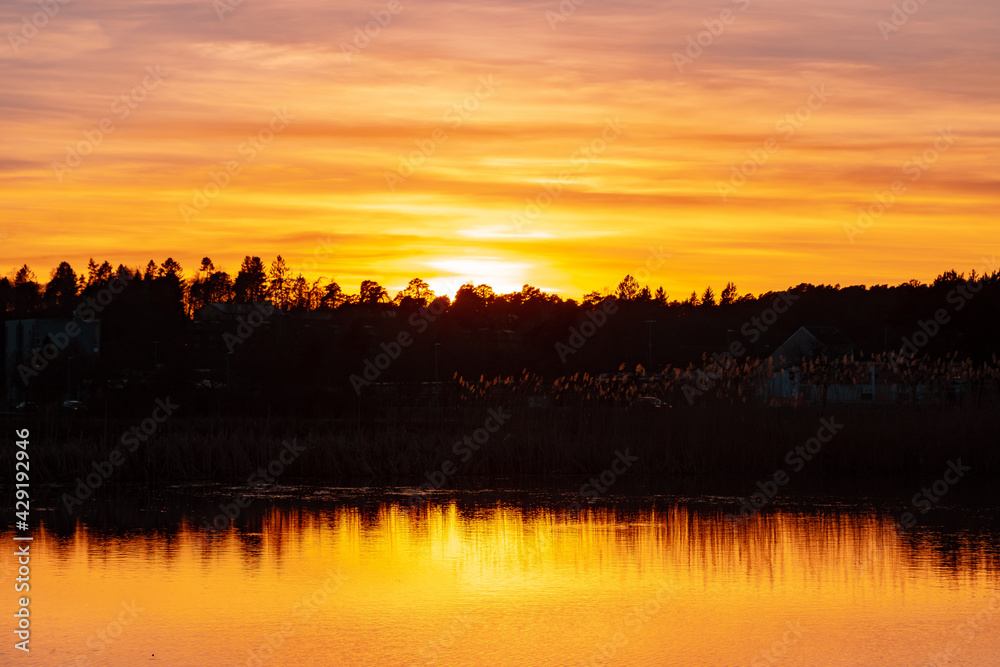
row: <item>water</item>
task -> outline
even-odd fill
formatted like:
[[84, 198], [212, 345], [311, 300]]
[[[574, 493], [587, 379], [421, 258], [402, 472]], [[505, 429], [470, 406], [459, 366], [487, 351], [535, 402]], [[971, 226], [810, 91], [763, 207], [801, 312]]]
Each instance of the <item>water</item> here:
[[[895, 510], [823, 500], [795, 501], [736, 525], [723, 516], [737, 506], [732, 498], [647, 496], [589, 506], [575, 515], [559, 495], [532, 492], [439, 494], [412, 508], [406, 495], [331, 489], [286, 489], [282, 497], [256, 498], [231, 528], [213, 533], [203, 523], [233, 492], [222, 488], [180, 489], [135, 500], [70, 523], [56, 506], [35, 532], [31, 576], [32, 650], [30, 658], [4, 645], [1, 664], [217, 666], [438, 665], [1000, 665], [1000, 541], [993, 510], [941, 510], [905, 533], [894, 526]], [[0, 561], [7, 581], [14, 579], [12, 547]], [[2, 603], [14, 609], [12, 591]]]

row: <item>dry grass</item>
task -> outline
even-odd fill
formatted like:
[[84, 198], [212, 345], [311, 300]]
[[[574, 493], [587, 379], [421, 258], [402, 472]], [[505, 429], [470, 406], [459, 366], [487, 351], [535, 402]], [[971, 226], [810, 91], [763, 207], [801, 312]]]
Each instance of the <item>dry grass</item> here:
[[[174, 415], [132, 453], [125, 452], [119, 438], [133, 423], [80, 418], [46, 419], [30, 425], [32, 480], [36, 483], [74, 480], [87, 475], [118, 446], [124, 453], [124, 462], [104, 484], [182, 480], [242, 480], [277, 457], [283, 440], [294, 440], [308, 448], [283, 474], [289, 478], [312, 478], [320, 481], [418, 479], [452, 459], [462, 475], [572, 474], [601, 472], [620, 448], [641, 458], [633, 473], [656, 475], [703, 474], [737, 475], [764, 474], [786, 467], [785, 454], [816, 434], [821, 418], [832, 418], [845, 426], [802, 473], [806, 474], [851, 475], [938, 471], [947, 460], [960, 458], [981, 473], [1000, 471], [998, 374], [996, 362], [978, 365], [952, 358], [911, 362], [897, 358], [855, 363], [845, 360], [804, 365], [802, 374], [816, 384], [869, 382], [872, 362], [903, 386], [925, 385], [935, 392], [927, 403], [901, 403], [897, 405], [817, 405], [794, 408], [767, 406], [757, 390], [772, 371], [766, 362], [754, 360], [698, 368], [668, 368], [650, 378], [641, 373], [613, 379], [578, 374], [548, 383], [535, 375], [467, 381], [459, 377], [444, 387], [438, 408], [397, 409], [379, 408], [338, 420], [306, 420], [234, 417], [221, 420]], [[488, 409], [504, 407], [513, 417], [464, 465], [452, 451], [453, 444], [485, 424]], [[655, 396], [671, 407], [651, 408], [635, 404], [641, 396]], [[12, 448], [0, 452], [3, 468], [13, 473]], [[700, 389], [692, 405], [686, 400], [686, 386]], [[548, 396], [548, 408], [536, 407], [537, 396]], [[959, 379], [965, 389], [960, 395], [949, 391]], [[26, 425], [7, 416], [9, 430]], [[699, 370], [709, 370], [698, 385]]]

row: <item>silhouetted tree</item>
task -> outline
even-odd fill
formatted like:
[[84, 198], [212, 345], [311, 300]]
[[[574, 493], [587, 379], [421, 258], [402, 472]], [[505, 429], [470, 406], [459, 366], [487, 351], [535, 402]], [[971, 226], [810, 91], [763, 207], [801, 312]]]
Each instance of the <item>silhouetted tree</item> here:
[[162, 277], [175, 276], [181, 281], [183, 278], [181, 265], [172, 258], [168, 257], [159, 268], [157, 271], [157, 277]]
[[665, 292], [662, 286], [657, 288], [654, 296], [654, 300], [657, 304], [665, 306], [667, 303], [668, 296]]
[[17, 285], [32, 283], [36, 283], [37, 281], [36, 277], [33, 271], [29, 268], [26, 263], [15, 272], [14, 280], [14, 284]]
[[328, 308], [334, 309], [340, 306], [344, 300], [344, 295], [338, 283], [332, 281], [325, 286], [321, 299], [321, 307]]
[[467, 325], [474, 318], [483, 314], [496, 298], [492, 288], [486, 285], [475, 286], [471, 283], [466, 283], [460, 287], [456, 293], [455, 299], [451, 307], [451, 312]]
[[232, 301], [234, 296], [234, 292], [233, 281], [227, 272], [223, 271], [215, 271], [209, 276], [206, 296], [210, 299], [210, 302], [223, 303], [228, 303]]
[[163, 313], [165, 317], [172, 318], [185, 314], [185, 284], [182, 279], [181, 266], [170, 257], [157, 270], [158, 275], [152, 280], [148, 290], [150, 307], [154, 310]]
[[192, 280], [189, 287], [189, 299], [192, 312], [197, 310], [211, 303], [229, 303], [233, 298], [233, 285], [230, 276], [225, 271], [216, 271], [214, 264], [210, 258], [204, 257], [196, 275]]
[[475, 287], [475, 293], [486, 305], [490, 305], [496, 298], [496, 294], [492, 287], [486, 284], [481, 284]]
[[268, 295], [271, 301], [279, 308], [286, 310], [292, 305], [292, 301], [291, 297], [294, 286], [294, 280], [292, 277], [291, 272], [282, 256], [278, 255], [276, 259], [272, 262], [268, 275]]
[[40, 305], [40, 290], [34, 272], [25, 264], [15, 273], [14, 280], [14, 311], [21, 313], [30, 313], [36, 310]]
[[636, 298], [640, 290], [639, 285], [635, 278], [630, 275], [626, 275], [623, 280], [619, 283], [616, 294], [617, 298], [630, 301]]
[[263, 263], [258, 256], [245, 256], [238, 274], [234, 283], [234, 300], [238, 303], [253, 303], [263, 301], [265, 297], [266, 276]]
[[583, 299], [583, 303], [587, 308], [592, 308], [602, 302], [606, 295], [595, 290], [584, 295]]
[[93, 258], [90, 258], [88, 264], [88, 273], [86, 278], [85, 287], [103, 287], [112, 279], [114, 272], [110, 263], [106, 261], [99, 265], [95, 262]]
[[91, 256], [88, 261], [87, 274], [87, 287], [93, 284], [97, 281], [98, 266]]
[[320, 277], [311, 283], [300, 273], [295, 278], [291, 280], [290, 299], [290, 303], [291, 307], [297, 310], [306, 311], [313, 310], [319, 306], [322, 291], [320, 285], [322, 280]]
[[413, 278], [409, 282], [406, 288], [398, 293], [394, 301], [399, 305], [409, 307], [415, 306], [420, 307], [424, 307], [435, 297], [434, 293], [426, 282], [419, 278]]
[[44, 299], [48, 304], [60, 308], [69, 307], [77, 292], [77, 277], [71, 266], [66, 262], [61, 262], [53, 272], [50, 280], [45, 289]]
[[140, 277], [140, 272], [138, 268], [130, 269], [121, 264], [119, 264], [112, 277], [124, 282]]
[[954, 269], [944, 272], [936, 277], [932, 284], [933, 287], [938, 287], [943, 285], [947, 286], [962, 281], [964, 277], [964, 273], [957, 273]]
[[380, 285], [376, 281], [370, 280], [366, 280], [361, 283], [359, 297], [359, 302], [363, 304], [376, 304], [388, 301], [388, 292]]
[[538, 288], [524, 283], [520, 295], [521, 303], [523, 304], [535, 301], [540, 301], [544, 300], [546, 295]]
[[8, 278], [4, 277], [0, 279], [0, 307], [4, 313], [10, 312], [14, 306], [14, 293], [13, 286]]
[[707, 286], [701, 298], [701, 305], [706, 306], [712, 306], [716, 305], [716, 299], [715, 294], [711, 287]]
[[726, 285], [720, 295], [719, 303], [724, 306], [734, 304], [738, 297], [736, 285], [730, 281]]

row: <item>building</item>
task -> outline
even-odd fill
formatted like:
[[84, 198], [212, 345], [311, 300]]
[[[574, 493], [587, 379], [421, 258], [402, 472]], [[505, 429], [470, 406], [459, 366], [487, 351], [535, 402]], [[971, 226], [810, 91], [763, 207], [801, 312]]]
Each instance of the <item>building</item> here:
[[771, 356], [773, 366], [776, 371], [791, 368], [800, 364], [805, 360], [811, 360], [819, 358], [833, 359], [837, 358], [852, 357], [854, 353], [854, 345], [838, 328], [830, 326], [817, 326], [812, 325], [801, 327], [788, 338]]

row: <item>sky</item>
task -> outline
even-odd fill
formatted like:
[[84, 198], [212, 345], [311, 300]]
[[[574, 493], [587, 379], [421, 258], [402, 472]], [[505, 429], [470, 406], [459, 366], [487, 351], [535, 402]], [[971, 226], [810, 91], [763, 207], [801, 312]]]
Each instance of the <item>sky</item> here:
[[451, 293], [466, 280], [513, 292], [525, 282], [569, 298], [615, 286], [628, 273], [678, 299], [733, 280], [743, 294], [802, 284], [893, 284], [997, 264], [1000, 142], [1000, 5], [993, 0], [824, 0], [651, 1], [647, 0], [361, 0], [354, 2], [227, 0], [167, 3], [156, 0], [56, 0], [46, 3], [4, 2], [0, 15], [0, 273], [27, 263], [44, 281], [60, 260], [84, 271], [88, 257], [134, 267], [173, 256], [191, 277], [204, 255], [234, 275], [248, 253], [270, 262], [277, 253], [308, 277], [334, 279], [352, 293], [363, 279], [376, 279], [392, 293], [421, 276], [439, 293]]

